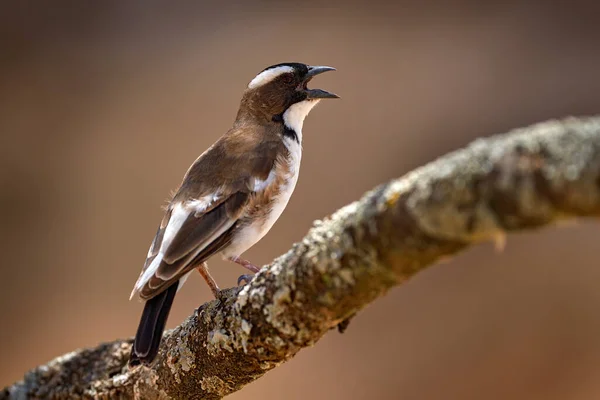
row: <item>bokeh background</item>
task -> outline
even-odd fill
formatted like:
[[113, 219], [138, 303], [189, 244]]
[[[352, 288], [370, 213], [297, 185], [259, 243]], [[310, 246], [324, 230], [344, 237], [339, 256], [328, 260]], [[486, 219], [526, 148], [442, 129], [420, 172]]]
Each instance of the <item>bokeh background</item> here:
[[[321, 218], [375, 186], [466, 144], [471, 140], [550, 118], [600, 112], [599, 2], [504, 1], [500, 2], [364, 2], [208, 1], [186, 2], [132, 1], [80, 2], [59, 0], [51, 2], [3, 2], [0, 8], [0, 242], [2, 289], [0, 293], [0, 387], [20, 378], [26, 370], [73, 349], [134, 334], [143, 304], [127, 300], [162, 214], [161, 207], [191, 162], [232, 124], [244, 85], [266, 66], [287, 60], [336, 66], [338, 72], [319, 77], [313, 84], [340, 94], [343, 100], [322, 102], [305, 123], [303, 165], [297, 189], [284, 215], [266, 238], [246, 254], [255, 263], [266, 263], [302, 238], [314, 219]], [[598, 250], [599, 225], [586, 223], [511, 237], [503, 254], [487, 243], [422, 273], [371, 306], [353, 320], [346, 334], [330, 333], [317, 344], [230, 398], [235, 399], [600, 399], [600, 274]], [[199, 277], [194, 276], [178, 295], [168, 324], [172, 328], [211, 296]], [[233, 286], [242, 269], [217, 259], [209, 264], [221, 286]]]

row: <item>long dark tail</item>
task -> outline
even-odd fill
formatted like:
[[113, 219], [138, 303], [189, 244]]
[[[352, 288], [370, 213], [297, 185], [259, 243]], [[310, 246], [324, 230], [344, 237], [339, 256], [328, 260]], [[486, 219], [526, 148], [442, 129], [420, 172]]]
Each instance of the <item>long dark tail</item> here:
[[129, 363], [130, 367], [141, 364], [149, 365], [157, 355], [165, 325], [178, 287], [178, 281], [159, 294], [146, 302], [132, 348]]

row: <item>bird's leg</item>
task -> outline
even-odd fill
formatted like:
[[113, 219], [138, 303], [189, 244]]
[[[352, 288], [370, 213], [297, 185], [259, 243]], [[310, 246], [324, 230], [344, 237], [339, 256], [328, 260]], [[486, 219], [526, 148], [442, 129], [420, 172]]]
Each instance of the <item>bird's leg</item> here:
[[256, 273], [261, 269], [256, 266], [250, 262], [246, 260], [239, 257], [230, 257], [229, 260], [240, 265], [254, 273]]
[[[256, 273], [261, 269], [256, 266], [248, 261], [240, 258], [241, 257], [229, 257], [228, 260], [229, 260], [236, 263], [253, 272], [254, 273]], [[246, 274], [239, 276], [237, 283], [238, 287], [243, 281], [245, 285], [246, 284], [248, 283], [252, 280], [253, 276], [253, 275]]]
[[221, 291], [218, 286], [215, 280], [213, 279], [208, 270], [207, 263], [203, 262], [201, 265], [196, 268], [200, 274], [206, 282], [210, 288], [213, 294], [216, 299], [220, 299]]

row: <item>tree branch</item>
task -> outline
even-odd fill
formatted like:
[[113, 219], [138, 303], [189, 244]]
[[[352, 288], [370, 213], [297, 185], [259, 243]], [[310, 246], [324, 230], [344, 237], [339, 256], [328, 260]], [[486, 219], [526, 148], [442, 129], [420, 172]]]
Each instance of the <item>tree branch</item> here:
[[341, 209], [325, 220], [318, 221], [302, 241], [257, 274], [251, 283], [242, 288], [229, 289], [223, 303], [216, 300], [203, 305], [178, 327], [166, 333], [157, 360], [151, 368], [139, 367], [129, 371], [126, 365], [132, 340], [119, 340], [90, 349], [78, 350], [28, 372], [23, 380], [4, 390], [0, 399], [50, 398], [147, 399], [218, 399], [241, 388], [292, 357], [302, 348], [314, 344], [327, 332], [420, 270], [473, 244], [489, 240], [501, 242], [506, 232], [537, 228], [567, 218], [600, 215], [600, 117], [545, 122], [500, 136], [477, 140], [466, 148], [450, 154], [371, 191], [360, 200]]

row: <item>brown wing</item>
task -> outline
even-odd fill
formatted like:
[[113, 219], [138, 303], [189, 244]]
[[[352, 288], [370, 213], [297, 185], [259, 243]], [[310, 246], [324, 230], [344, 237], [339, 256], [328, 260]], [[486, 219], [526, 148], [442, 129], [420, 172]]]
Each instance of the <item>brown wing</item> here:
[[230, 234], [245, 206], [250, 193], [237, 192], [224, 199], [217, 205], [203, 213], [198, 213], [192, 207], [187, 207], [182, 203], [176, 203], [171, 206], [165, 215], [152, 245], [140, 277], [134, 289], [134, 293], [139, 292], [141, 299], [150, 299], [165, 289], [173, 282], [218, 251], [228, 242]]
[[239, 218], [242, 215], [257, 180], [267, 180], [282, 145], [280, 140], [249, 141], [247, 136], [238, 131], [227, 135], [216, 143], [193, 164], [188, 171], [181, 186], [170, 204], [153, 241], [141, 274], [132, 293], [132, 297], [139, 292], [141, 299], [149, 299], [160, 293], [192, 269], [219, 251], [230, 242], [232, 233]]

